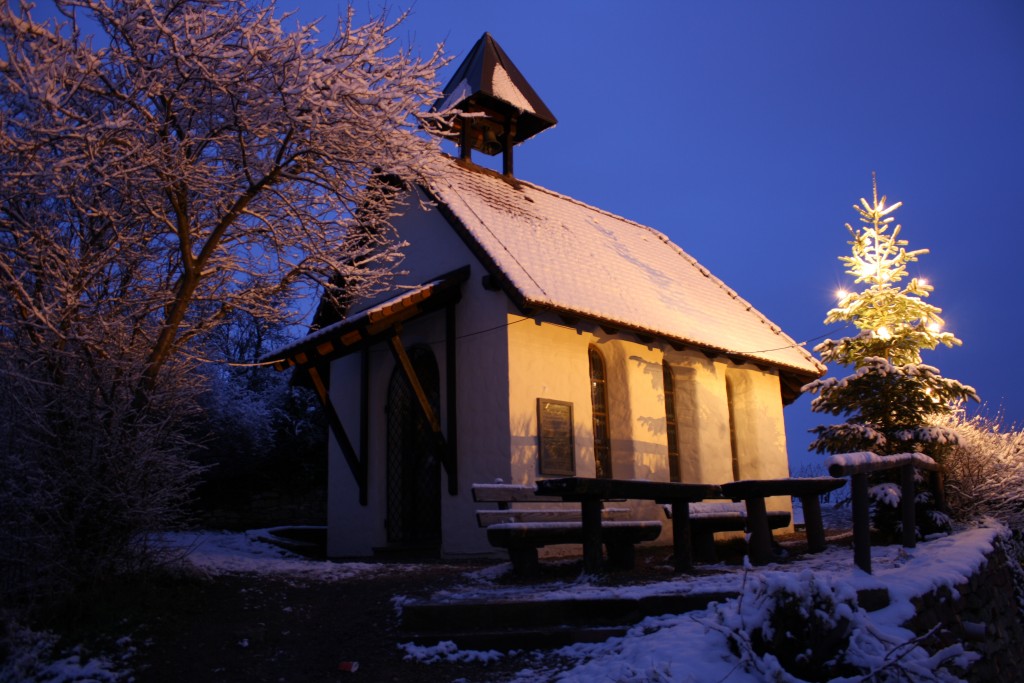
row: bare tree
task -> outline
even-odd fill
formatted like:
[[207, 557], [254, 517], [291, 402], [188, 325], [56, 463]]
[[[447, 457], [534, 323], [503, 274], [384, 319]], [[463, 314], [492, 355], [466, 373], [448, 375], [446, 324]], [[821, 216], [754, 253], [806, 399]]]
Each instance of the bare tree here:
[[[133, 506], [159, 524], [161, 509], [184, 491], [193, 472], [175, 463], [178, 419], [186, 415], [195, 393], [191, 357], [201, 351], [203, 338], [238, 310], [258, 320], [286, 321], [297, 297], [307, 296], [319, 285], [343, 281], [350, 294], [367, 294], [385, 285], [388, 273], [400, 260], [400, 245], [391, 231], [390, 178], [421, 179], [437, 156], [435, 143], [419, 131], [430, 120], [418, 113], [435, 98], [434, 70], [444, 61], [439, 50], [424, 58], [396, 45], [392, 34], [397, 23], [379, 17], [357, 26], [350, 10], [329, 38], [264, 4], [224, 0], [53, 0], [54, 19], [38, 21], [29, 3], [0, 0], [0, 374], [8, 421], [0, 436], [6, 474], [15, 466], [25, 471], [0, 488], [6, 518], [14, 495], [40, 501], [39, 510], [17, 516], [21, 533], [52, 512], [51, 525], [82, 541], [74, 522], [103, 512], [92, 503], [103, 494], [120, 515]], [[170, 482], [156, 507], [141, 500], [160, 487], [158, 471]], [[62, 471], [78, 471], [76, 486], [54, 485]], [[141, 528], [137, 520], [126, 533], [130, 538]]]

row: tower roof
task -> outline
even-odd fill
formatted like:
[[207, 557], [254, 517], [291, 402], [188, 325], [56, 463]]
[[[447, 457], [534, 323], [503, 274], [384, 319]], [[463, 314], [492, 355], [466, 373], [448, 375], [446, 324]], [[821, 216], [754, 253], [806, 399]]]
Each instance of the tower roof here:
[[512, 143], [517, 144], [556, 124], [557, 120], [500, 46], [489, 33], [484, 33], [461, 64], [444, 89], [440, 98], [433, 104], [432, 111], [443, 111], [453, 107], [457, 107], [468, 112], [483, 112], [494, 118], [503, 119], [516, 117]]

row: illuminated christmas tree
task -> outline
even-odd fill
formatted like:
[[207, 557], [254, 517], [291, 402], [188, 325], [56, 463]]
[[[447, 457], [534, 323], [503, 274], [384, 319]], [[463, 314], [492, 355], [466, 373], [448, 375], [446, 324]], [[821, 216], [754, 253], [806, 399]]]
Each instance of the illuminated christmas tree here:
[[[837, 306], [828, 312], [825, 323], [847, 323], [857, 328], [857, 334], [836, 340], [827, 339], [815, 348], [825, 362], [851, 368], [853, 373], [841, 378], [825, 378], [808, 384], [803, 389], [819, 395], [812, 401], [812, 411], [847, 416], [844, 423], [816, 427], [811, 450], [832, 454], [868, 451], [882, 456], [916, 451], [938, 459], [958, 440], [951, 429], [935, 426], [935, 418], [949, 413], [967, 398], [979, 400], [973, 388], [942, 376], [937, 368], [922, 363], [921, 351], [934, 349], [940, 344], [950, 347], [961, 345], [960, 339], [942, 328], [941, 310], [923, 300], [934, 290], [923, 278], [909, 276], [907, 266], [929, 250], [907, 250], [907, 241], [900, 238], [901, 227], [891, 215], [901, 206], [901, 202], [886, 206], [886, 196], [879, 197], [874, 179], [872, 202], [863, 199], [855, 208], [860, 215], [860, 227], [846, 226], [851, 235], [852, 255], [839, 257], [861, 291], [839, 291]], [[872, 489], [877, 501], [885, 500], [889, 505], [898, 504], [898, 492], [883, 484]]]

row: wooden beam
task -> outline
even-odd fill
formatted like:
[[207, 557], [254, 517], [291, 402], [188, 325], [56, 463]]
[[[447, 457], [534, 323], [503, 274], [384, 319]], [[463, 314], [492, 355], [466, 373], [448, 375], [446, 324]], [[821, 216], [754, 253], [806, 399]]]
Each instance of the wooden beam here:
[[579, 316], [574, 316], [560, 312], [559, 317], [566, 326], [575, 328], [579, 324], [580, 320]]
[[851, 490], [854, 544], [854, 559], [856, 566], [867, 573], [871, 574], [870, 517], [870, 504], [868, 492], [868, 476], [866, 472], [851, 474]]
[[469, 120], [464, 118], [459, 122], [461, 123], [459, 136], [460, 150], [460, 159], [464, 161], [471, 161], [471, 151], [470, 130]]
[[316, 392], [327, 414], [329, 425], [329, 430], [334, 437], [342, 452], [359, 488], [359, 501], [362, 506], [366, 506], [368, 502], [366, 474], [366, 467], [356, 452], [333, 405], [326, 387], [316, 367], [308, 367], [307, 369]]
[[446, 375], [447, 437], [447, 447], [443, 454], [442, 462], [447, 473], [449, 494], [453, 496], [458, 495], [458, 452], [457, 445], [458, 441], [457, 416], [458, 412], [457, 393], [456, 311], [454, 302], [446, 307], [445, 317], [446, 333]]
[[513, 151], [516, 127], [518, 118], [515, 114], [511, 114], [508, 119], [503, 138], [503, 175], [507, 177], [514, 177]]
[[393, 354], [415, 394], [420, 407], [432, 430], [436, 435], [441, 433], [440, 422], [428, 399], [399, 336], [397, 325], [393, 330], [390, 339], [390, 346]]
[[370, 432], [369, 417], [370, 369], [370, 355], [369, 347], [364, 347], [361, 352], [360, 365], [361, 372], [360, 381], [360, 426], [359, 445], [361, 481], [363, 482], [364, 488], [368, 491], [369, 478], [368, 474], [369, 464], [369, 436]]
[[915, 548], [916, 542], [915, 467], [913, 461], [900, 466], [901, 480], [901, 506], [902, 540], [903, 548]]

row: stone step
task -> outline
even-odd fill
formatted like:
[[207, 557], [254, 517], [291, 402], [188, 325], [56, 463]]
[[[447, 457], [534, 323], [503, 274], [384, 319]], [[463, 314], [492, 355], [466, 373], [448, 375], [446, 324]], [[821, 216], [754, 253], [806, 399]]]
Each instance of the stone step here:
[[406, 642], [410, 641], [422, 646], [432, 646], [442, 642], [452, 642], [461, 650], [496, 651], [554, 649], [580, 643], [593, 643], [604, 642], [610, 638], [625, 636], [631, 625], [592, 627], [570, 626], [520, 629], [465, 631], [446, 633], [431, 632], [427, 633], [410, 633], [403, 636]]
[[553, 599], [549, 600], [462, 600], [438, 602], [424, 601], [403, 604], [400, 627], [412, 641], [421, 644], [433, 644], [450, 640], [463, 647], [504, 650], [540, 647], [549, 648], [577, 642], [599, 642], [625, 633], [628, 627], [649, 616], [684, 613], [705, 608], [711, 601], [722, 601], [737, 595], [733, 592], [652, 595], [635, 598]]
[[[589, 599], [521, 599], [414, 601], [403, 604], [399, 628], [408, 640], [421, 645], [431, 645], [452, 640], [459, 648], [479, 650], [549, 649], [580, 642], [599, 642], [625, 634], [629, 627], [647, 617], [668, 614], [681, 614], [704, 609], [712, 602], [719, 602], [739, 596], [737, 592], [722, 591], [697, 593], [649, 595], [634, 598], [622, 597], [600, 597]], [[859, 590], [859, 603], [869, 611], [880, 609], [889, 603], [886, 589]]]

